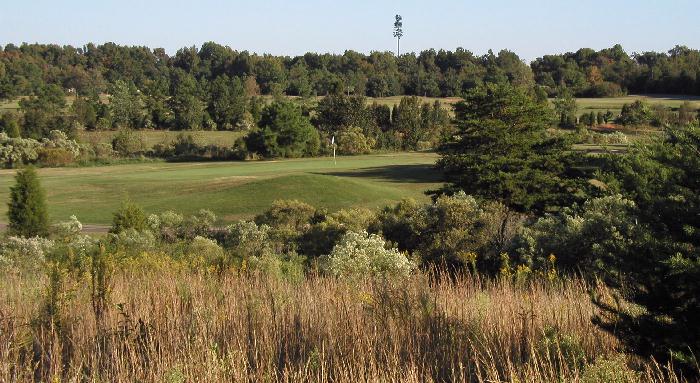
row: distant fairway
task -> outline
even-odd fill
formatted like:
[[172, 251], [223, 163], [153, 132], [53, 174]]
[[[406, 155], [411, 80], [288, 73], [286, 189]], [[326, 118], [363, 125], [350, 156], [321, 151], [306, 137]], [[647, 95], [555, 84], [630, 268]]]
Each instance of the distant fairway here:
[[[51, 221], [65, 220], [74, 213], [83, 223], [108, 225], [114, 212], [126, 196], [143, 206], [147, 212], [158, 212], [170, 209], [187, 214], [193, 213], [202, 208], [212, 209], [223, 223], [253, 216], [267, 208], [275, 199], [296, 199], [331, 210], [357, 206], [376, 208], [410, 197], [423, 200], [429, 199], [422, 192], [440, 185], [439, 175], [432, 167], [438, 156], [431, 153], [401, 153], [350, 157], [339, 157], [336, 166], [331, 158], [320, 158], [273, 161], [198, 163], [153, 163], [96, 167], [39, 169], [41, 181], [47, 192]], [[0, 222], [6, 221], [6, 202], [9, 197], [9, 188], [13, 183], [14, 170], [0, 170], [0, 201], [3, 201]]]
[[692, 107], [696, 109], [700, 109], [700, 97], [694, 96], [670, 95], [629, 95], [629, 96], [606, 98], [577, 98], [578, 112], [579, 115], [592, 112], [596, 113], [599, 111], [604, 113], [608, 110], [616, 114], [619, 114], [624, 104], [630, 104], [638, 100], [642, 100], [647, 102], [651, 105], [655, 105], [660, 104], [674, 109], [680, 107], [684, 101], [689, 101]]

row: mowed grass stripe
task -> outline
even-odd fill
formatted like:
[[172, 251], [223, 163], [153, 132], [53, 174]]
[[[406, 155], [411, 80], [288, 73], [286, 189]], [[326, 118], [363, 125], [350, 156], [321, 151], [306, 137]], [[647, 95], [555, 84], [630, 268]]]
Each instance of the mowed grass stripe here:
[[[266, 209], [275, 199], [298, 199], [330, 211], [352, 207], [378, 208], [405, 198], [428, 199], [423, 192], [440, 184], [439, 173], [432, 168], [437, 156], [431, 153], [402, 153], [395, 154], [342, 157], [334, 164], [332, 158], [323, 158], [246, 162], [189, 163], [150, 163], [98, 167], [39, 169], [41, 181], [47, 191], [50, 217], [53, 222], [63, 220], [74, 214], [85, 224], [108, 224], [114, 212], [125, 198], [141, 204], [149, 213], [170, 210], [191, 214], [202, 208], [212, 209], [220, 218], [222, 224], [238, 219], [250, 217]], [[1, 170], [0, 175], [0, 199], [8, 201], [10, 187], [14, 181], [14, 170]], [[1, 222], [6, 221], [6, 204], [3, 204]]]

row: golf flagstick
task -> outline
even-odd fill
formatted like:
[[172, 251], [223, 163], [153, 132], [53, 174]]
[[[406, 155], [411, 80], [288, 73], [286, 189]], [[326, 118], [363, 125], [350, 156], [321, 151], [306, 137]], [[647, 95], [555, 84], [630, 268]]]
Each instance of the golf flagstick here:
[[335, 138], [333, 135], [332, 138], [331, 143], [333, 147], [333, 153], [334, 165], [337, 165], [336, 156], [336, 151]]

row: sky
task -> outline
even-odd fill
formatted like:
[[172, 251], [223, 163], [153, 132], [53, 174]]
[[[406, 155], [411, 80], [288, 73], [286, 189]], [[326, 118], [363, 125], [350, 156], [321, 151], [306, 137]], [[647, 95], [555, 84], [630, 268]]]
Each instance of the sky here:
[[401, 14], [404, 21], [404, 34], [400, 50], [417, 52], [429, 48], [453, 50], [462, 47], [480, 55], [492, 50], [509, 49], [528, 62], [545, 54], [575, 51], [582, 47], [601, 49], [620, 43], [628, 53], [648, 51], [667, 51], [677, 44], [700, 49], [699, 0], [472, 0], [420, 0], [350, 0], [342, 1], [310, 0], [260, 0], [256, 1], [222, 0], [183, 1], [179, 0], [21, 0], [0, 0], [0, 44], [33, 42], [80, 46], [90, 42], [98, 43], [111, 42], [126, 45], [144, 45], [152, 48], [163, 47], [171, 55], [182, 47], [213, 41], [237, 50], [293, 56], [309, 52], [343, 53], [346, 49], [362, 52], [396, 50], [396, 41], [392, 35], [394, 15]]

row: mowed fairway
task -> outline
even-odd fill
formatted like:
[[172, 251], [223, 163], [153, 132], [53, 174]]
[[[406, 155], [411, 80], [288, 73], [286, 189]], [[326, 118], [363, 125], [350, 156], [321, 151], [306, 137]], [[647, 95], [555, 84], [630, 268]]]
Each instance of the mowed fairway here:
[[700, 109], [700, 97], [694, 96], [672, 95], [628, 95], [628, 96], [605, 98], [577, 98], [576, 101], [579, 115], [592, 112], [596, 113], [600, 111], [604, 113], [609, 110], [615, 114], [619, 114], [624, 104], [630, 104], [638, 100], [644, 101], [651, 105], [662, 105], [669, 108], [676, 109], [680, 107], [685, 101], [689, 102], [692, 108], [696, 109]]
[[[173, 210], [189, 215], [204, 207], [214, 211], [222, 223], [250, 217], [267, 209], [275, 199], [297, 199], [331, 211], [349, 207], [378, 208], [405, 198], [428, 199], [423, 192], [440, 185], [440, 174], [432, 168], [438, 156], [431, 153], [400, 153], [396, 154], [339, 157], [335, 166], [331, 158], [322, 158], [269, 161], [199, 163], [150, 163], [99, 167], [39, 169], [41, 181], [47, 193], [51, 221], [65, 220], [74, 213], [84, 224], [107, 224], [111, 222], [112, 214], [126, 197], [138, 203], [149, 213]], [[0, 175], [0, 200], [8, 202], [10, 186], [14, 183], [14, 170], [1, 170]], [[6, 222], [6, 203], [2, 203], [2, 222]]]

